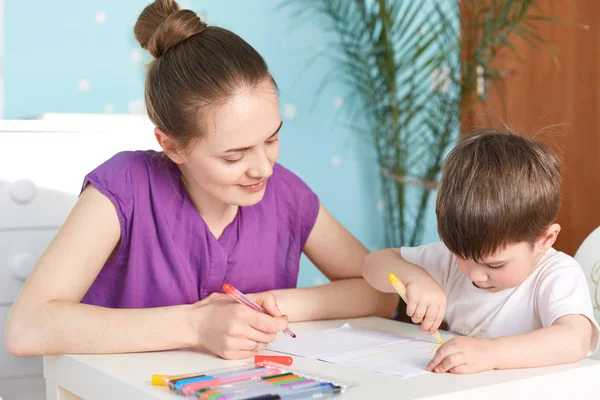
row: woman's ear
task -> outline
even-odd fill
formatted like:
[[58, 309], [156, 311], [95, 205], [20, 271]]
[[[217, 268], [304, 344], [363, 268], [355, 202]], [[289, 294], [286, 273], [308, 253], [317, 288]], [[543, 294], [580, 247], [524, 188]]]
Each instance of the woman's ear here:
[[560, 225], [556, 223], [552, 224], [545, 230], [536, 243], [536, 247], [538, 248], [538, 252], [542, 254], [551, 247], [553, 246], [561, 229]]
[[184, 163], [183, 152], [177, 142], [170, 136], [158, 128], [156, 127], [154, 131], [155, 136], [157, 141], [165, 153], [174, 163], [179, 164]]

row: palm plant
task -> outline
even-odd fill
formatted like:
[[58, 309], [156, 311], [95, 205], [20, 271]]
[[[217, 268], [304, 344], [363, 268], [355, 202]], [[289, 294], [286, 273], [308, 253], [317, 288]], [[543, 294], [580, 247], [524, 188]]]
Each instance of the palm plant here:
[[336, 67], [326, 81], [340, 80], [347, 89], [346, 102], [348, 115], [353, 117], [348, 128], [360, 134], [366, 132], [374, 148], [381, 175], [381, 186], [384, 209], [386, 246], [416, 246], [421, 243], [426, 214], [445, 154], [459, 136], [461, 128], [461, 115], [484, 99], [489, 83], [499, 88], [504, 74], [494, 66], [494, 59], [501, 50], [506, 49], [515, 52], [514, 39], [521, 39], [532, 45], [544, 44], [554, 51], [553, 46], [536, 33], [535, 22], [557, 20], [552, 18], [532, 14], [532, 0], [305, 0], [288, 2], [284, 5], [296, 8], [296, 16], [325, 21], [324, 27], [333, 34], [335, 42], [327, 46], [323, 54], [333, 60]]

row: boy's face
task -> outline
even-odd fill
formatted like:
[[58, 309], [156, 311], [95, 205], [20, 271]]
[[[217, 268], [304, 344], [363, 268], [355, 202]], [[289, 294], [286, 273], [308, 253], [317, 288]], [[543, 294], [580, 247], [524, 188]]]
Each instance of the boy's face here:
[[493, 293], [518, 286], [526, 280], [546, 251], [553, 245], [560, 228], [558, 224], [553, 224], [544, 235], [532, 245], [526, 242], [521, 242], [509, 245], [482, 260], [474, 261], [455, 256], [457, 264], [462, 273], [472, 281], [474, 286]]

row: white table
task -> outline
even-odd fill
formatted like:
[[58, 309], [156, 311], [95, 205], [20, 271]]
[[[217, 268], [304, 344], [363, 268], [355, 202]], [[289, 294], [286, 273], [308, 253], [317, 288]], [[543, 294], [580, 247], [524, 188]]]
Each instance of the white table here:
[[[434, 374], [429, 373], [405, 379], [344, 367], [294, 356], [294, 367], [304, 371], [337, 379], [358, 382], [358, 386], [345, 393], [341, 399], [476, 399], [570, 399], [600, 399], [600, 359], [587, 359], [575, 364], [552, 367], [518, 370], [493, 371], [471, 375]], [[97, 400], [116, 399], [139, 400], [180, 400], [184, 398], [171, 393], [164, 387], [154, 387], [150, 385], [151, 374], [177, 374], [239, 366], [249, 361], [227, 361], [208, 354], [191, 351], [181, 350], [148, 353], [106, 355], [70, 355], [45, 357], [44, 364], [48, 400]], [[325, 321], [291, 324], [292, 331], [299, 333], [337, 327], [348, 321], [353, 327], [378, 330], [427, 340], [429, 336], [421, 332], [414, 325], [373, 317], [341, 321]], [[450, 338], [450, 334], [442, 332], [443, 338]]]

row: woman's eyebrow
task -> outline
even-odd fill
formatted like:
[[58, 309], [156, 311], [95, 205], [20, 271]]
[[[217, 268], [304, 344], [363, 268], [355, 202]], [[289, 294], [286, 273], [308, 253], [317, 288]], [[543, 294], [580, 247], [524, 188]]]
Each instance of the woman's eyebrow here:
[[[227, 153], [245, 151], [251, 148], [253, 146], [247, 147], [234, 148], [226, 150], [225, 153]], [[267, 138], [267, 140], [271, 139], [278, 134], [282, 126], [283, 122], [282, 120], [279, 125], [273, 134]]]

